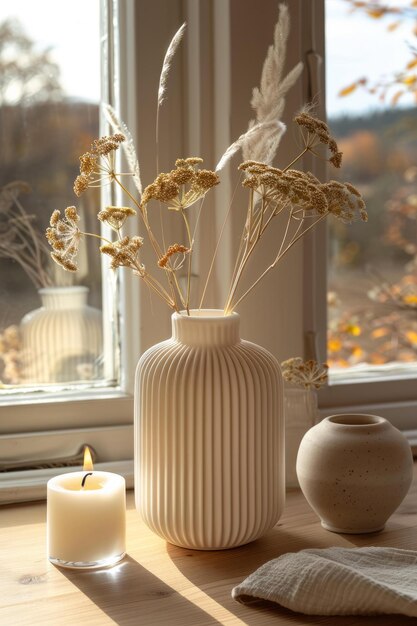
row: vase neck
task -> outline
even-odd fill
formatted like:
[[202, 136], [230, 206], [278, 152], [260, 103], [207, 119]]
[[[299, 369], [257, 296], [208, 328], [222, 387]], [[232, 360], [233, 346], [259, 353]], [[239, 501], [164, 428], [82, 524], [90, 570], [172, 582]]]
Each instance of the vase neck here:
[[190, 317], [185, 313], [174, 313], [172, 316], [172, 329], [173, 339], [185, 344], [195, 346], [219, 346], [232, 345], [238, 343], [240, 339], [239, 331], [240, 321], [239, 315], [234, 313], [225, 317], [222, 310], [210, 309], [203, 309], [201, 310], [190, 310]]
[[341, 433], [351, 433], [361, 436], [365, 432], [378, 434], [390, 428], [390, 423], [383, 417], [365, 414], [339, 414], [324, 418], [323, 423], [329, 428]]
[[87, 302], [88, 288], [81, 286], [71, 286], [69, 287], [53, 287], [40, 289], [39, 292], [43, 306], [47, 309], [78, 309], [84, 307]]

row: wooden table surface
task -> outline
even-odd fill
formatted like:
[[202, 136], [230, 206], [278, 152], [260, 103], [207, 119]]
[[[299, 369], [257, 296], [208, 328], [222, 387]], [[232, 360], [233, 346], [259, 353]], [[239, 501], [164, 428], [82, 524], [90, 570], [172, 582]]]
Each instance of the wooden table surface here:
[[1, 507], [0, 512], [0, 626], [65, 626], [123, 624], [158, 626], [194, 626], [219, 624], [232, 625], [238, 624], [282, 626], [291, 624], [306, 625], [327, 624], [333, 626], [399, 626], [417, 624], [417, 619], [397, 616], [363, 617], [320, 617], [297, 614], [266, 602], [251, 608], [244, 606], [231, 599], [232, 588], [263, 563], [284, 553], [312, 547], [344, 546], [349, 547], [372, 545], [417, 549], [417, 480], [413, 485], [405, 501], [389, 521], [384, 532], [368, 535], [338, 535], [324, 530], [298, 490], [288, 493], [284, 516], [267, 536], [247, 546], [227, 551], [205, 552], [187, 550], [166, 544], [145, 527], [135, 510], [132, 492], [128, 496], [127, 531], [127, 557], [115, 567], [107, 570], [78, 572], [56, 568], [46, 560], [45, 535], [45, 502]]

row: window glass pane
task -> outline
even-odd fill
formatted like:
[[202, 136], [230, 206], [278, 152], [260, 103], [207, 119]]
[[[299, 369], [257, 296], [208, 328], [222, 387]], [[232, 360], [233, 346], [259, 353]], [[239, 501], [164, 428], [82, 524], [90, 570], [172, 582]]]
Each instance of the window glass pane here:
[[100, 0], [74, 0], [70, 2], [14, 0], [0, 4], [0, 267], [0, 366], [1, 394], [7, 394], [16, 387], [72, 386], [101, 385], [108, 379], [114, 379], [114, 367], [103, 369], [103, 338], [101, 268], [98, 252], [81, 242], [78, 273], [65, 272], [51, 260], [44, 233], [53, 210], [77, 204], [83, 230], [92, 230], [100, 197], [93, 190], [79, 199], [73, 194], [73, 182], [78, 172], [78, 158], [99, 134], [100, 70]]
[[354, 372], [382, 376], [415, 372], [417, 357], [417, 136], [416, 125], [417, 63], [414, 45], [417, 22], [417, 11], [412, 2], [399, 1], [389, 10], [389, 3], [360, 3], [348, 0], [326, 0], [326, 92], [328, 121], [343, 153], [342, 172], [329, 172], [330, 177], [351, 182], [358, 187], [366, 201], [370, 221], [366, 224], [345, 225], [338, 223], [329, 224], [328, 358], [333, 376], [339, 376], [348, 367], [350, 377]]

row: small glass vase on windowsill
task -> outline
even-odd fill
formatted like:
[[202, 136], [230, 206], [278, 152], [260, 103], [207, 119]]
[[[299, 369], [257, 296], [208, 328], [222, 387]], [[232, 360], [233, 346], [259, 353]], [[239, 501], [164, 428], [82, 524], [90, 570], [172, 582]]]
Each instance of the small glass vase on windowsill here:
[[296, 460], [299, 446], [304, 435], [317, 422], [317, 392], [313, 389], [307, 389], [286, 385], [284, 391], [285, 438], [285, 452], [286, 488], [299, 488], [299, 484], [296, 472]]
[[284, 398], [286, 474], [286, 489], [299, 488], [299, 484], [296, 472], [296, 462], [298, 450], [302, 439], [305, 433], [317, 423], [318, 414], [317, 389], [326, 383], [328, 378], [327, 373], [328, 368], [326, 364], [321, 365], [311, 360], [305, 362], [299, 356], [281, 363], [283, 377], [285, 381]]

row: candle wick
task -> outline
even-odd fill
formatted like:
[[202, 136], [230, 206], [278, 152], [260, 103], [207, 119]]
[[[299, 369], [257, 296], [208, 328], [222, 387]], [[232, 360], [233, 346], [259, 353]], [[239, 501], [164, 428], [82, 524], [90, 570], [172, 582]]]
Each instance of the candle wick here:
[[93, 475], [93, 472], [88, 472], [90, 473], [86, 473], [83, 478], [81, 483], [81, 487], [84, 487], [85, 486], [85, 482], [87, 478], [89, 475]]

